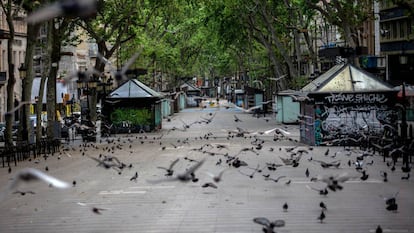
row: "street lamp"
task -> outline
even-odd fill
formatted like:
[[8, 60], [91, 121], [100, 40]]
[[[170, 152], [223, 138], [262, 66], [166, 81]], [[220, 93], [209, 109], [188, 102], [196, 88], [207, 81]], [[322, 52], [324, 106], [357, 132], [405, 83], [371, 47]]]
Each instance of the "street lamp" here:
[[90, 89], [94, 89], [97, 88], [98, 82], [94, 80], [92, 80], [87, 83], [89, 84], [87, 84]]
[[108, 90], [112, 90], [113, 82], [113, 80], [112, 76], [107, 80], [106, 85], [107, 87], [108, 85]]
[[403, 141], [403, 143], [405, 143], [407, 138], [407, 128], [406, 111], [406, 96], [405, 81], [402, 85], [402, 101], [403, 109], [402, 107], [401, 130], [401, 137]]
[[23, 81], [26, 77], [27, 73], [27, 69], [24, 64], [25, 63], [21, 63], [20, 67], [18, 68], [20, 77]]
[[107, 93], [107, 91], [111, 90], [113, 85], [113, 79], [111, 76], [108, 80], [107, 77], [103, 78], [102, 79], [102, 80], [98, 82], [97, 89], [99, 95], [100, 93], [101, 99], [105, 100], [104, 99], [104, 98]]
[[[28, 138], [27, 122], [26, 117], [26, 106], [24, 106], [20, 109], [22, 109], [20, 121], [21, 121], [22, 129], [22, 140], [27, 142]], [[27, 69], [23, 62], [18, 69], [19, 70], [19, 74], [22, 84], [22, 88], [21, 101], [22, 103], [26, 101], [25, 96], [25, 88], [24, 81], [27, 75]]]
[[80, 120], [84, 119], [83, 117], [85, 114], [85, 110], [84, 105], [81, 100], [82, 100], [81, 96], [86, 95], [87, 103], [87, 114], [89, 117], [89, 95], [88, 84], [85, 77], [80, 76], [78, 80], [76, 81], [77, 85], [78, 93], [78, 98], [81, 102], [80, 101], [81, 107], [81, 111], [82, 119]]
[[88, 112], [87, 117], [91, 117], [90, 113], [91, 113], [92, 106], [90, 104], [90, 99], [89, 101], [90, 96], [92, 96], [96, 95], [96, 93], [101, 91], [104, 87], [102, 87], [102, 83], [98, 80], [94, 79], [89, 79], [85, 76], [79, 76], [79, 79], [76, 81], [77, 85], [79, 99], [81, 99], [80, 96], [82, 95], [86, 95]]
[[75, 95], [73, 94], [72, 93], [71, 104], [71, 114], [73, 117], [73, 107], [75, 99]]
[[104, 76], [101, 81], [98, 82], [96, 90], [98, 95], [98, 101], [102, 101], [101, 102], [103, 108], [104, 103], [107, 93], [108, 90], [109, 92], [112, 88], [113, 84], [113, 78], [111, 77], [108, 79]]

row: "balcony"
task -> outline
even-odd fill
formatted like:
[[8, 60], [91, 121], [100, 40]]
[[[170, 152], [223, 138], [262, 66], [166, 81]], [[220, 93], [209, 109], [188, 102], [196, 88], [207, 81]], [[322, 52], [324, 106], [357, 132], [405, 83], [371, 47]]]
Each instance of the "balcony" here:
[[368, 51], [367, 47], [358, 47], [355, 49], [347, 47], [334, 47], [330, 48], [326, 48], [318, 50], [320, 58], [321, 57], [332, 58], [339, 56], [345, 58], [351, 57], [351, 56], [355, 55], [359, 56], [360, 55], [365, 55], [369, 52]]
[[0, 29], [0, 39], [8, 39], [10, 38], [10, 34], [9, 31], [2, 29]]

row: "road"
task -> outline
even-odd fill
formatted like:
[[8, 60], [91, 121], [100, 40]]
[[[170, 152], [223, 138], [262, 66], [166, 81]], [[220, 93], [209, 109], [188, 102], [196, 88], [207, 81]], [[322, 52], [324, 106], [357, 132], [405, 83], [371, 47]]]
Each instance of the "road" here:
[[[42, 182], [23, 183], [17, 188], [21, 191], [32, 190], [35, 194], [8, 194], [0, 203], [0, 232], [37, 232], [41, 233], [76, 232], [241, 232], [262, 232], [262, 226], [253, 222], [254, 217], [265, 217], [271, 220], [284, 219], [286, 226], [274, 229], [278, 232], [294, 232], [321, 233], [346, 232], [361, 233], [374, 232], [379, 224], [385, 232], [414, 232], [414, 188], [412, 179], [402, 181], [401, 161], [397, 164], [397, 168], [393, 173], [379, 155], [365, 157], [363, 168], [370, 176], [363, 182], [353, 163], [361, 152], [356, 148], [351, 148], [351, 154], [340, 147], [311, 147], [297, 142], [299, 135], [297, 126], [277, 125], [272, 116], [257, 118], [249, 114], [221, 106], [221, 108], [187, 109], [163, 121], [163, 129], [158, 132], [145, 134], [115, 135], [111, 144], [107, 139], [98, 139], [97, 144], [74, 142], [63, 145], [61, 153], [19, 163], [9, 175], [7, 167], [0, 169], [0, 186], [4, 191], [16, 172], [25, 167], [33, 167], [71, 184], [76, 180], [76, 185], [67, 189], [53, 188]], [[174, 175], [183, 173], [199, 161], [206, 160], [195, 172], [198, 182], [167, 181], [155, 183], [150, 181], [168, 178], [159, 166], [165, 167], [178, 158], [179, 162], [173, 167]], [[325, 188], [325, 183], [311, 180], [313, 176], [345, 174], [353, 178], [343, 184], [343, 189], [335, 192], [330, 190], [326, 197], [308, 187]], [[114, 169], [106, 169], [89, 157], [99, 158], [99, 155], [115, 156], [128, 166], [119, 173]], [[298, 166], [284, 165], [269, 171], [267, 163], [283, 164], [282, 158], [290, 158], [289, 148], [298, 153], [301, 149], [309, 151], [303, 153]], [[398, 212], [386, 211], [385, 202], [381, 196], [391, 196], [397, 192]], [[275, 140], [273, 132], [268, 135], [259, 133], [277, 127], [289, 131], [287, 138]], [[224, 174], [216, 188], [201, 186], [213, 180], [207, 173], [217, 174], [225, 169]], [[226, 159], [235, 155], [249, 165], [237, 168], [226, 164]], [[340, 161], [340, 168], [323, 168], [317, 160], [328, 162]], [[326, 217], [322, 223], [317, 219], [321, 212], [320, 202], [327, 204]], [[236, 136], [231, 132], [238, 127], [249, 132]], [[211, 118], [211, 122], [194, 123], [184, 130], [183, 121], [187, 124]], [[252, 144], [257, 138], [264, 140], [261, 149]], [[264, 179], [266, 174], [271, 178], [283, 176], [278, 182]], [[388, 172], [388, 182], [384, 182], [380, 171]], [[137, 171], [138, 177], [136, 181], [130, 180]], [[286, 212], [282, 207], [284, 203], [289, 204]], [[234, 121], [234, 115], [241, 119], [238, 123]], [[204, 152], [196, 151], [204, 145]], [[240, 151], [253, 147], [252, 151]], [[307, 168], [310, 176], [304, 175]], [[97, 207], [99, 212], [92, 212]]]

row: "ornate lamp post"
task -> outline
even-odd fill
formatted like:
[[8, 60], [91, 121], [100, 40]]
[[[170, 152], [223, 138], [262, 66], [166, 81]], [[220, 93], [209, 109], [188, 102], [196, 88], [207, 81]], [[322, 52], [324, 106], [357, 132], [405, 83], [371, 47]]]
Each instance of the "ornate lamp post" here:
[[[22, 135], [21, 133], [21, 138], [23, 141], [27, 141], [28, 139], [28, 130], [26, 112], [26, 106], [24, 105], [21, 109], [21, 118], [20, 116]], [[24, 82], [27, 75], [27, 69], [26, 67], [22, 62], [19, 68], [18, 67], [19, 73], [19, 75], [21, 79], [22, 85], [22, 89], [21, 102], [25, 102], [26, 101], [25, 96], [25, 87]]]
[[[87, 82], [86, 82], [84, 77], [80, 76], [78, 80], [76, 81], [77, 85], [78, 93], [78, 99], [81, 101], [82, 100], [81, 96], [85, 94], [86, 94], [87, 102], [87, 108], [89, 108], [89, 101], [88, 96], [89, 98], [88, 87]], [[82, 101], [81, 103], [80, 101], [81, 108], [81, 120], [85, 118], [83, 116], [86, 114], [84, 113], [85, 109], [82, 104]]]
[[71, 103], [70, 109], [71, 111], [71, 115], [73, 115], [73, 108], [75, 100], [75, 96], [76, 95], [72, 94]]
[[111, 76], [108, 80], [106, 77], [101, 80], [101, 81], [98, 82], [97, 87], [98, 101], [101, 100], [102, 102], [105, 101], [105, 96], [106, 98], [107, 91], [111, 90], [111, 88], [113, 84], [113, 79]]
[[20, 67], [18, 68], [20, 77], [22, 80], [26, 78], [27, 73], [27, 69], [23, 63], [22, 63]]
[[88, 92], [88, 107], [89, 111], [88, 112], [89, 114], [87, 118], [95, 123], [96, 119], [96, 106], [97, 100], [96, 102], [97, 94], [98, 81], [97, 81], [94, 76], [87, 84]]
[[108, 80], [108, 78], [104, 76], [100, 82], [98, 84], [97, 88], [96, 88], [98, 99], [101, 103], [101, 110], [104, 108], [106, 96], [108, 91], [112, 90], [113, 83], [113, 79], [111, 76]]
[[[96, 106], [92, 106], [90, 105], [96, 102], [95, 100], [89, 98], [98, 98], [102, 96], [103, 100], [105, 96], [107, 91], [108, 90], [112, 87], [113, 83], [113, 80], [111, 76], [107, 81], [106, 78], [101, 81], [96, 78], [89, 79], [85, 77], [80, 76], [78, 80], [77, 81], [77, 85], [79, 100], [81, 95], [86, 95], [87, 105], [87, 111], [85, 110], [82, 114], [87, 116], [88, 120], [92, 120], [92, 114], [96, 114]], [[91, 111], [95, 111], [94, 113]]]
[[105, 98], [107, 93], [106, 92], [106, 91], [110, 91], [112, 90], [113, 82], [113, 78], [111, 77], [105, 82], [104, 89], [104, 98]]

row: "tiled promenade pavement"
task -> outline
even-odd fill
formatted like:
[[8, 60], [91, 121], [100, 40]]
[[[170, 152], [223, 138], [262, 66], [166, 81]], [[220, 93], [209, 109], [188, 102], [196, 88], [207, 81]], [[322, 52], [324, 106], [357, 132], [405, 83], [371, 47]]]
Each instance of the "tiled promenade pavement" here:
[[[361, 152], [356, 149], [350, 156], [340, 147], [315, 147], [308, 154], [304, 153], [297, 167], [284, 165], [271, 172], [265, 163], [283, 164], [281, 158], [291, 157], [285, 149], [296, 147], [293, 151], [309, 147], [291, 140], [273, 141], [273, 134], [256, 136], [266, 141], [260, 150], [241, 152], [238, 157], [248, 163], [248, 167], [229, 167], [226, 163], [226, 157], [220, 154], [212, 155], [194, 150], [207, 143], [214, 147], [205, 146], [204, 150], [236, 156], [243, 148], [253, 148], [251, 134], [227, 139], [229, 130], [234, 130], [239, 127], [252, 132], [263, 131], [276, 127], [280, 127], [290, 132], [289, 138], [298, 139], [298, 126], [275, 125], [273, 117], [268, 115], [269, 123], [263, 118], [256, 119], [249, 114], [222, 108], [192, 109], [175, 114], [170, 121], [163, 120], [163, 128], [160, 132], [147, 134], [119, 135], [113, 137], [114, 143], [109, 144], [105, 139], [95, 144], [97, 149], [88, 144], [85, 152], [80, 142], [72, 142], [64, 147], [70, 150], [48, 157], [19, 163], [9, 175], [7, 168], [0, 168], [0, 186], [3, 191], [17, 170], [26, 167], [33, 167], [46, 172], [45, 167], [50, 168], [47, 173], [70, 183], [76, 179], [76, 186], [63, 190], [52, 188], [40, 181], [18, 186], [19, 191], [32, 191], [36, 194], [10, 194], [0, 202], [0, 232], [56, 233], [63, 232], [192, 232], [238, 232], [262, 232], [262, 226], [253, 222], [254, 217], [266, 217], [272, 220], [283, 219], [286, 223], [285, 227], [275, 228], [275, 232], [319, 233], [326, 232], [363, 233], [374, 232], [379, 224], [385, 232], [414, 232], [414, 188], [412, 179], [402, 181], [401, 160], [393, 173], [379, 155], [366, 158], [364, 168], [370, 176], [363, 182], [354, 166], [348, 167], [348, 160], [355, 161], [356, 156]], [[151, 183], [147, 180], [165, 179], [165, 171], [156, 166], [168, 167], [176, 158], [180, 159], [174, 167], [175, 174], [182, 173], [195, 163], [188, 159], [205, 160], [204, 164], [194, 173], [199, 181], [186, 183], [175, 181]], [[329, 193], [326, 197], [307, 187], [323, 188], [325, 183], [309, 181], [320, 174], [338, 174], [347, 173], [355, 178], [343, 184], [343, 190]], [[132, 168], [124, 168], [121, 174], [114, 170], [96, 166], [97, 162], [87, 156], [98, 158], [99, 154], [115, 156], [126, 165], [132, 164]], [[382, 195], [390, 196], [397, 192], [398, 212], [387, 211]], [[227, 168], [217, 189], [209, 187], [203, 188], [202, 184], [213, 181], [207, 172], [216, 174]], [[189, 123], [211, 117], [209, 113], [216, 114], [211, 123], [194, 124], [184, 131], [168, 129], [182, 128], [182, 121]], [[340, 168], [322, 168], [316, 160], [329, 161], [340, 160]], [[327, 205], [326, 218], [321, 224], [317, 218], [322, 211], [318, 204], [322, 201]], [[268, 175], [272, 178], [286, 176], [277, 182], [266, 180], [263, 175]], [[388, 182], [384, 183], [380, 171], [388, 172]], [[129, 180], [138, 171], [137, 182]], [[99, 214], [92, 212], [93, 207], [102, 209]], [[103, 149], [115, 146], [114, 153]], [[233, 122], [236, 114], [243, 122]], [[284, 212], [282, 205], [288, 203], [288, 210]], [[228, 146], [222, 149], [216, 148], [218, 144]], [[252, 174], [257, 166], [262, 170]], [[305, 176], [305, 169], [309, 170], [309, 177]], [[323, 155], [329, 148], [329, 155]], [[221, 165], [216, 165], [221, 158]]]

